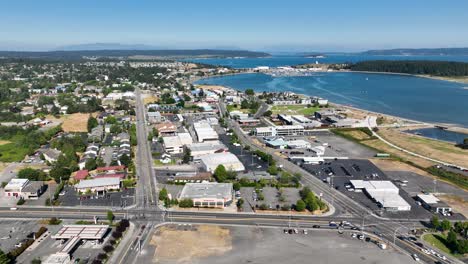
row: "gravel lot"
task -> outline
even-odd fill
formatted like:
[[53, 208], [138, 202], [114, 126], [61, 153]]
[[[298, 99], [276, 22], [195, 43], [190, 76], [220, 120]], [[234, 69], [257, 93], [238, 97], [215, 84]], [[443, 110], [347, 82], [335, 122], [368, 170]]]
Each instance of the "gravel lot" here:
[[[218, 250], [218, 254], [202, 257], [195, 257], [180, 259], [170, 259], [158, 258], [156, 251], [157, 263], [169, 264], [178, 263], [201, 263], [205, 264], [244, 263], [295, 264], [312, 263], [316, 264], [329, 263], [339, 264], [342, 263], [351, 264], [358, 263], [362, 264], [369, 263], [375, 264], [412, 263], [413, 261], [410, 257], [397, 252], [390, 248], [386, 250], [379, 249], [375, 244], [363, 242], [356, 239], [352, 239], [349, 234], [339, 235], [337, 232], [321, 230], [309, 231], [308, 235], [289, 235], [283, 234], [283, 229], [269, 228], [239, 227], [222, 227], [228, 229], [230, 237], [227, 244], [231, 245], [232, 249], [223, 253]], [[152, 259], [154, 252], [154, 248], [145, 248], [145, 255], [140, 257], [148, 263], [156, 263], [154, 258]]]

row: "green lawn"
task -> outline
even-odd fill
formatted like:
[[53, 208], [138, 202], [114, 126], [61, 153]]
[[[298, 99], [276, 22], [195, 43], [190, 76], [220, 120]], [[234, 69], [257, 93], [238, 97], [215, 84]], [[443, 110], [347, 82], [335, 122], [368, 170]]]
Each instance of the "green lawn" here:
[[227, 105], [226, 108], [228, 112], [237, 111], [239, 111], [245, 113], [249, 113], [250, 111], [250, 109], [242, 109], [241, 110], [240, 105]]
[[312, 114], [321, 108], [317, 107], [308, 107], [305, 105], [283, 105], [279, 106], [272, 106], [271, 110], [273, 114], [285, 114], [289, 115], [294, 114], [304, 115], [308, 116], [309, 115], [314, 115]]
[[26, 155], [28, 154], [29, 150], [26, 148], [18, 146], [18, 144], [14, 143], [7, 143], [9, 144], [0, 145], [0, 161], [3, 162], [17, 162], [23, 160]]
[[445, 245], [445, 241], [446, 237], [444, 234], [426, 234], [421, 238], [429, 244], [440, 250], [449, 255], [451, 255], [455, 257], [460, 257], [460, 255], [451, 253], [451, 250]]

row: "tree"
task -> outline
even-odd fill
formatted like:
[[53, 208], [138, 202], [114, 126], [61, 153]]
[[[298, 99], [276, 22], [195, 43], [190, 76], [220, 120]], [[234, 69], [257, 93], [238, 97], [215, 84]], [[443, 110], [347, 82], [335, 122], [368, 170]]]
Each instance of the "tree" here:
[[184, 164], [188, 164], [190, 162], [191, 158], [191, 150], [189, 148], [185, 147], [184, 149], [184, 153], [182, 161]]
[[438, 229], [440, 228], [440, 222], [438, 216], [433, 216], [431, 220], [431, 226], [432, 228], [437, 230]]
[[305, 210], [306, 206], [305, 202], [302, 200], [298, 200], [295, 207], [295, 210], [300, 212]]
[[88, 133], [89, 131], [90, 133], [93, 128], [98, 126], [99, 125], [97, 120], [98, 119], [94, 118], [91, 114], [88, 119], [87, 126]]
[[237, 205], [238, 208], [242, 208], [243, 204], [244, 204], [244, 200], [242, 198], [238, 200], [236, 205]]
[[245, 94], [251, 96], [255, 95], [255, 93], [253, 89], [246, 89], [245, 92]]
[[268, 117], [269, 117], [273, 114], [271, 110], [266, 110], [268, 111], [264, 112], [263, 116]]
[[107, 211], [107, 219], [109, 223], [112, 223], [114, 219], [114, 215], [112, 211], [108, 210], [110, 211]]
[[127, 155], [125, 154], [121, 156], [119, 160], [121, 163], [123, 165], [127, 167], [129, 167], [129, 165], [130, 165], [132, 161], [130, 157]]
[[440, 227], [443, 231], [447, 231], [451, 228], [451, 224], [449, 220], [445, 219], [441, 222]]
[[114, 249], [115, 248], [111, 245], [107, 245], [103, 247], [104, 252], [109, 253], [113, 251]]
[[91, 171], [89, 170], [93, 170], [97, 168], [97, 163], [95, 159], [90, 158], [86, 160], [85, 165], [85, 169]]
[[[31, 264], [40, 264], [43, 262], [38, 258], [34, 258], [31, 262]], [[1, 260], [0, 263], [2, 263]]]
[[168, 198], [168, 193], [166, 189], [167, 188], [162, 188], [160, 192], [159, 193], [159, 200], [164, 201]]
[[21, 169], [18, 173], [18, 178], [26, 179], [34, 181], [41, 181], [46, 180], [47, 177], [45, 173], [40, 170], [35, 169], [31, 168], [28, 167], [28, 168]]
[[457, 237], [456, 233], [452, 230], [450, 230], [447, 235], [447, 239], [446, 240], [449, 247], [449, 248], [453, 250], [456, 249], [457, 245]]
[[222, 165], [218, 165], [214, 172], [214, 176], [215, 178], [218, 182], [222, 182], [226, 181], [226, 180], [228, 176], [226, 169], [224, 166], [225, 165], [220, 164]]
[[7, 254], [5, 254], [0, 248], [0, 264], [7, 264], [11, 262], [11, 261]]
[[269, 166], [267, 170], [268, 173], [272, 175], [276, 175], [278, 174], [278, 170], [276, 166], [272, 165], [273, 166]]
[[179, 201], [179, 207], [184, 208], [188, 208], [193, 207], [193, 200], [191, 199], [183, 199]]
[[234, 182], [233, 184], [233, 188], [235, 191], [239, 191], [241, 187], [241, 184], [238, 182]]

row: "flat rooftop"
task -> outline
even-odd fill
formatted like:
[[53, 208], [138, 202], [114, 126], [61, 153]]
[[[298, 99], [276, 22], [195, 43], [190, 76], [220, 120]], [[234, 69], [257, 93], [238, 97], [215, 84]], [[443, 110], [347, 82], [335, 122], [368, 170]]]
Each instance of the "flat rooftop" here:
[[88, 239], [95, 240], [102, 239], [105, 235], [109, 229], [109, 225], [64, 225], [56, 234], [51, 237], [57, 239], [70, 239], [74, 237], [78, 237], [82, 239]]
[[233, 183], [186, 183], [180, 195], [180, 199], [191, 199], [202, 198], [223, 199], [232, 199]]

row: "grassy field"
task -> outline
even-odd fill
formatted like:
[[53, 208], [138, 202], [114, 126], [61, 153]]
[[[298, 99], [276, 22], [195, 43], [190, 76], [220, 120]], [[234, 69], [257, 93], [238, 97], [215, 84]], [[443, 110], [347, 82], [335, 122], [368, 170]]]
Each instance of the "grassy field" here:
[[23, 136], [17, 135], [10, 139], [11, 142], [9, 143], [4, 144], [0, 145], [0, 161], [3, 162], [15, 162], [23, 160], [28, 153], [29, 152], [28, 148], [24, 147], [25, 146], [20, 146], [20, 144], [14, 142], [21, 142], [23, 138]]
[[272, 113], [275, 114], [300, 115], [307, 115], [305, 116], [311, 115], [315, 112], [321, 108], [317, 107], [308, 107], [305, 105], [281, 105], [276, 106], [273, 106], [271, 109]]
[[248, 109], [242, 109], [241, 110], [240, 105], [227, 105], [227, 107], [226, 107], [228, 112], [237, 111], [239, 111], [244, 113], [248, 113], [251, 111]]
[[446, 237], [444, 234], [427, 234], [423, 235], [422, 239], [433, 246], [447, 254], [455, 257], [459, 257], [462, 255], [458, 254], [453, 254], [447, 246], [445, 245]]
[[[47, 116], [48, 119], [57, 121], [62, 122], [62, 128], [64, 132], [87, 132], [87, 122], [89, 117], [89, 113], [73, 113], [75, 114], [64, 115], [62, 116], [58, 119], [52, 116]], [[96, 116], [96, 112], [91, 115]]]
[[464, 150], [454, 146], [454, 144], [430, 139], [408, 134], [395, 129], [386, 128], [379, 130], [379, 134], [387, 140], [394, 144], [413, 152], [436, 159], [438, 159], [450, 163], [457, 164], [461, 166], [468, 164], [468, 150]]

